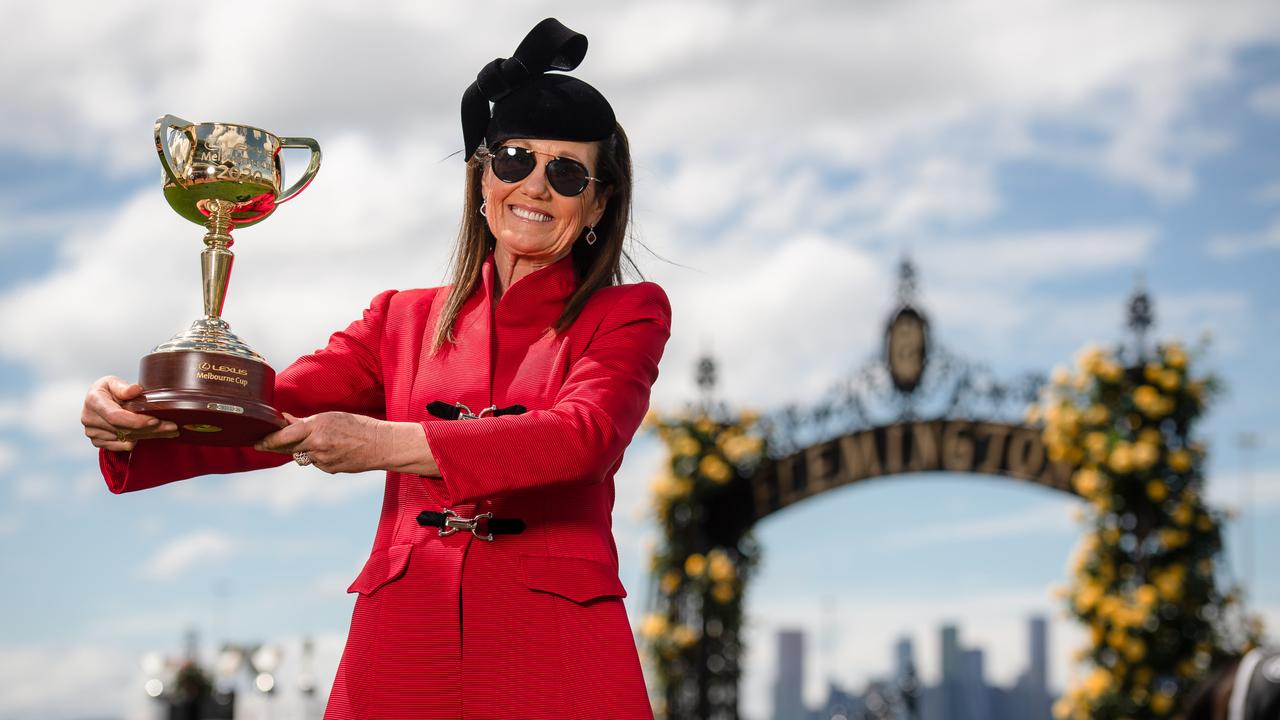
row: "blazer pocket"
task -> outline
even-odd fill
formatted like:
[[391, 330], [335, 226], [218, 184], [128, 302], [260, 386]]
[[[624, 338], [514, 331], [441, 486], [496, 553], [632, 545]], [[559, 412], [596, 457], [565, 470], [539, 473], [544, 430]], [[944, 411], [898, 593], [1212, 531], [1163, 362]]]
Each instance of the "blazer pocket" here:
[[583, 558], [522, 555], [520, 559], [523, 580], [529, 589], [558, 595], [582, 604], [603, 597], [626, 597], [626, 592], [618, 577], [617, 571], [609, 564]]
[[374, 594], [379, 588], [403, 575], [407, 567], [413, 545], [409, 544], [401, 544], [373, 551], [361, 572], [348, 589], [347, 593], [359, 593], [366, 596]]

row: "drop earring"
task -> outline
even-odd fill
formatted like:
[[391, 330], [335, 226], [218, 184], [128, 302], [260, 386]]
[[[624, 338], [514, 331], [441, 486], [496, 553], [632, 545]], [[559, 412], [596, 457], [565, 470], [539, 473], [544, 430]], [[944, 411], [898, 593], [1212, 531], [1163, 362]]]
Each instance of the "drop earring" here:
[[479, 208], [479, 214], [482, 216], [487, 217], [487, 200], [483, 200], [481, 205]]
[[586, 241], [588, 245], [594, 245], [597, 239], [597, 236], [592, 226], [588, 226], [588, 231], [586, 237]]

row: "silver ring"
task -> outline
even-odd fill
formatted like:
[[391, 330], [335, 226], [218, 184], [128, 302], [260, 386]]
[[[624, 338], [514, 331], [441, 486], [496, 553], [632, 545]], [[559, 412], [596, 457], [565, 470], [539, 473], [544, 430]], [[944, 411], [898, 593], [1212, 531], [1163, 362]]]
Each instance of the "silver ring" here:
[[292, 454], [295, 462], [300, 466], [307, 466], [312, 464], [313, 462], [306, 451], [299, 451]]

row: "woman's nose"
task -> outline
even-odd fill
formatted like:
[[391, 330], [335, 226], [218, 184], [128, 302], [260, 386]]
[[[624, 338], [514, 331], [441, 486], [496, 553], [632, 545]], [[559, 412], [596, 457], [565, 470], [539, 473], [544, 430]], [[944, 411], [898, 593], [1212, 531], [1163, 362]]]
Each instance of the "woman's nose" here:
[[535, 167], [525, 179], [523, 185], [524, 189], [531, 197], [544, 198], [549, 196], [549, 188], [546, 176], [546, 162], [540, 159]]

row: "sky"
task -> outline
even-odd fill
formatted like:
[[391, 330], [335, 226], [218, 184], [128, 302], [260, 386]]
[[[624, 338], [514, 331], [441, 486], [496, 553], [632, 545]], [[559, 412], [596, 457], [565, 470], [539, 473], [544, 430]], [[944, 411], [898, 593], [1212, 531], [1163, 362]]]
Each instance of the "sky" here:
[[[0, 718], [150, 718], [139, 660], [148, 651], [177, 655], [190, 628], [206, 657], [223, 641], [282, 645], [280, 711], [290, 705], [304, 637], [316, 641], [315, 671], [326, 685], [343, 644], [353, 598], [343, 592], [369, 552], [381, 496], [380, 476], [332, 476], [299, 467], [189, 481], [120, 498], [107, 492], [77, 418], [86, 389], [100, 375], [135, 377], [138, 359], [199, 315], [199, 230], [164, 204], [150, 127], [159, 115], [242, 123], [319, 140], [325, 157], [316, 182], [265, 222], [236, 233], [237, 262], [223, 317], [277, 368], [320, 346], [383, 289], [441, 285], [463, 202], [459, 95], [485, 62], [510, 53], [532, 24], [552, 13], [591, 40], [578, 75], [606, 93], [631, 138], [636, 170], [635, 255], [646, 277], [666, 288], [675, 316], [652, 405], [674, 413], [696, 398], [695, 361], [708, 352], [719, 362], [719, 396], [732, 407], [761, 410], [814, 401], [877, 353], [903, 256], [920, 269], [920, 300], [940, 344], [1005, 376], [1068, 364], [1083, 345], [1124, 341], [1124, 301], [1140, 282], [1155, 298], [1155, 337], [1209, 342], [1195, 360], [1227, 387], [1200, 430], [1210, 449], [1209, 498], [1239, 513], [1227, 531], [1229, 566], [1275, 634], [1280, 627], [1280, 568], [1259, 549], [1280, 543], [1280, 393], [1273, 381], [1280, 341], [1280, 9], [1272, 2], [1046, 0], [926, 2], [433, 3], [225, 2], [182, 6], [148, 1], [32, 3], [0, 1], [0, 217], [0, 585]], [[749, 719], [769, 716], [776, 631], [796, 627], [810, 632], [808, 699], [818, 702], [828, 679], [855, 690], [891, 668], [893, 641], [912, 636], [925, 681], [937, 678], [939, 624], [958, 623], [963, 644], [984, 647], [989, 681], [1010, 684], [1026, 664], [1026, 618], [1051, 619], [1051, 683], [1062, 688], [1082, 637], [1051, 594], [1081, 533], [1070, 497], [995, 477], [928, 475], [877, 480], [822, 495], [761, 522], [764, 563], [747, 599], [749, 645], [741, 706]], [[653, 436], [637, 436], [619, 475], [615, 527], [632, 621], [645, 612], [647, 548], [657, 539], [646, 496], [663, 451]], [[287, 154], [287, 172], [298, 172], [306, 157]], [[1240, 449], [1241, 434], [1257, 436], [1257, 450]]]

